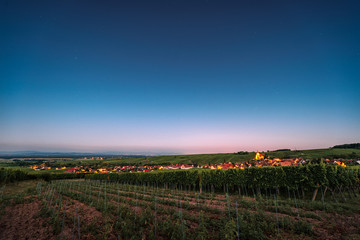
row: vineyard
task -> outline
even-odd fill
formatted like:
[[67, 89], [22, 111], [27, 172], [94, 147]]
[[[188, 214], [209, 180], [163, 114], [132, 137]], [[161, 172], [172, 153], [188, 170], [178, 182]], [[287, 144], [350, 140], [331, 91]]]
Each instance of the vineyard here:
[[[87, 174], [84, 179], [61, 179], [67, 174], [47, 179], [35, 178], [33, 187], [24, 192], [10, 195], [6, 193], [6, 188], [11, 187], [9, 183], [1, 191], [1, 213], [0, 228], [4, 230], [0, 234], [0, 239], [17, 239], [21, 238], [36, 239], [359, 239], [360, 208], [359, 197], [359, 171], [335, 166], [317, 165], [297, 167], [250, 168], [243, 170], [205, 170], [110, 174]], [[11, 220], [21, 225], [23, 230], [11, 231]]]
[[244, 169], [212, 170], [169, 171], [163, 172], [159, 171], [144, 173], [98, 174], [86, 175], [86, 179], [99, 180], [105, 180], [129, 183], [132, 184], [156, 184], [166, 188], [170, 186], [180, 187], [183, 189], [194, 189], [200, 192], [204, 189], [215, 191], [231, 192], [238, 191], [239, 194], [252, 190], [261, 195], [262, 192], [276, 188], [277, 192], [284, 191], [297, 190], [301, 189], [303, 199], [308, 192], [314, 191], [313, 201], [316, 198], [319, 188], [324, 189], [325, 194], [328, 189], [332, 194], [337, 191], [343, 195], [344, 190], [355, 192], [359, 185], [360, 173], [358, 169], [348, 169], [341, 167], [319, 164], [316, 165], [281, 167], [251, 168]]

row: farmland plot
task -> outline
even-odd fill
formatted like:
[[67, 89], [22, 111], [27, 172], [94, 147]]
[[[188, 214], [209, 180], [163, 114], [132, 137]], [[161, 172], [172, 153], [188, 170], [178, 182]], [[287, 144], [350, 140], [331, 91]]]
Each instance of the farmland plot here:
[[360, 237], [358, 226], [360, 222], [360, 207], [358, 195], [350, 192], [341, 194], [337, 193], [314, 201], [308, 200], [303, 200], [301, 192], [297, 189], [279, 193], [278, 188], [268, 189], [259, 193], [250, 188], [242, 188], [241, 194], [227, 189], [223, 192], [216, 192], [210, 188], [204, 188], [201, 193], [196, 189], [185, 189], [177, 185], [162, 187], [156, 184], [126, 184], [126, 183], [95, 180], [60, 180], [49, 183], [42, 182], [37, 184], [35, 188], [20, 196], [2, 196], [2, 211], [1, 228], [5, 230], [1, 234], [1, 239], [14, 239], [19, 236], [11, 232], [12, 223], [7, 221], [11, 215], [11, 211], [17, 210], [19, 214], [26, 213], [27, 209], [32, 209], [32, 219], [36, 219], [41, 225], [26, 226], [27, 222], [22, 222], [32, 235], [27, 238], [32, 239], [341, 239], [352, 239]]

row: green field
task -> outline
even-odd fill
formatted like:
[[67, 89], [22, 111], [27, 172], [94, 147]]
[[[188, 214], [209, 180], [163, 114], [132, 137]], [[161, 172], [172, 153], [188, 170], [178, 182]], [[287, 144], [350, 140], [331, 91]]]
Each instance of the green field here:
[[[153, 156], [134, 158], [115, 158], [100, 160], [82, 159], [78, 158], [72, 159], [56, 158], [22, 159], [0, 159], [0, 167], [16, 167], [23, 166], [25, 167], [34, 164], [39, 160], [45, 162], [50, 166], [54, 168], [64, 166], [68, 167], [81, 166], [91, 166], [99, 168], [102, 167], [124, 165], [159, 165], [182, 164], [198, 164], [202, 165], [207, 164], [212, 164], [228, 162], [244, 162], [249, 161], [254, 158], [256, 152], [250, 152], [246, 154], [231, 153], [209, 154], [177, 155], [159, 156]], [[336, 158], [353, 159], [360, 159], [360, 149], [325, 148], [327, 149], [296, 150], [290, 151], [274, 151], [260, 152], [270, 158], [295, 158], [312, 159], [314, 160], [327, 158], [332, 159]], [[62, 171], [51, 170], [48, 172], [60, 172]]]
[[[198, 164], [202, 165], [211, 163], [211, 164], [227, 162], [242, 162], [249, 161], [254, 158], [256, 152], [250, 152], [244, 155], [235, 153], [207, 154], [179, 155], [161, 156], [157, 156], [137, 158], [113, 159], [106, 159], [101, 161], [97, 160], [88, 160], [78, 159], [75, 161], [81, 162], [83, 165], [96, 163], [111, 166], [127, 164], [132, 165], [134, 164], [139, 165], [156, 164], [160, 165], [175, 164]], [[297, 150], [298, 151], [277, 151], [261, 152], [270, 158], [301, 158], [305, 159], [338, 158], [355, 159], [360, 158], [360, 149], [334, 149], [329, 149]], [[67, 161], [61, 163], [65, 164], [70, 163]]]

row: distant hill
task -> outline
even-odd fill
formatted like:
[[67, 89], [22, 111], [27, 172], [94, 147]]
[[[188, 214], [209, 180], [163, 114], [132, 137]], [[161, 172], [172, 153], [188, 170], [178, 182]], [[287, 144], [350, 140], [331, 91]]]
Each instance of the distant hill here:
[[340, 145], [336, 145], [332, 148], [336, 148], [349, 149], [360, 149], [360, 143], [352, 143], [350, 144], [344, 144]]
[[134, 158], [139, 157], [144, 157], [148, 155], [146, 154], [141, 154], [117, 152], [97, 152], [93, 153], [83, 152], [51, 152], [29, 151], [0, 151], [0, 158], [6, 158], [4, 159], [15, 158], [79, 158], [88, 157], [90, 158], [99, 156], [111, 158], [116, 157], [130, 157]]

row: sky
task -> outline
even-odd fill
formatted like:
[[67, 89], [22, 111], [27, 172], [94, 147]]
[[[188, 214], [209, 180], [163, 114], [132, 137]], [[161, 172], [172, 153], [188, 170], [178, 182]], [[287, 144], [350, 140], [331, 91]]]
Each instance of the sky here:
[[0, 0], [0, 150], [77, 151], [112, 151], [166, 153], [204, 153], [271, 150], [283, 148], [300, 149], [322, 148], [345, 143], [360, 142], [360, 1], [308, 0], [299, 1], [277, 0], [207, 1], [203, 0], [129, 1], [96, 1]]

